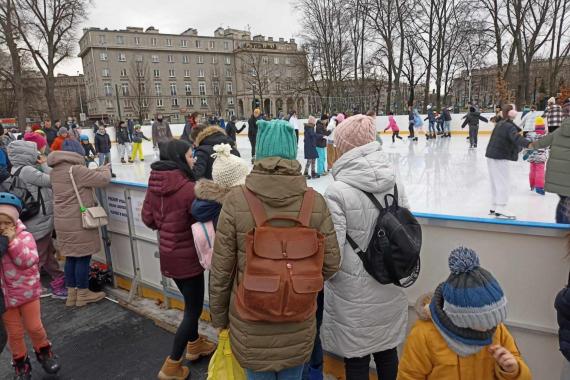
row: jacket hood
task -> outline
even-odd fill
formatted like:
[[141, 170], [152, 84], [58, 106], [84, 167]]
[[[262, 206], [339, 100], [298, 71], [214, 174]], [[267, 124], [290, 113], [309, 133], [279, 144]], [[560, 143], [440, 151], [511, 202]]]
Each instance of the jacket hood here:
[[56, 151], [49, 154], [47, 162], [48, 166], [55, 167], [62, 164], [77, 165], [85, 165], [85, 158], [77, 153], [64, 151]]
[[371, 193], [377, 193], [389, 191], [395, 186], [395, 172], [387, 154], [383, 153], [381, 145], [375, 141], [363, 146], [353, 149], [346, 153], [337, 161], [333, 167], [333, 176], [336, 181], [340, 181], [363, 191]]
[[246, 178], [246, 187], [253, 192], [257, 194], [262, 201], [272, 207], [277, 208], [284, 207], [297, 201], [299, 197], [303, 195], [307, 189], [306, 179], [301, 175], [301, 164], [296, 160], [289, 160], [278, 157], [269, 157], [264, 159], [257, 161], [252, 171]]
[[149, 178], [148, 187], [149, 191], [161, 195], [161, 196], [168, 195], [175, 193], [180, 189], [185, 182], [189, 181], [183, 172], [176, 167], [176, 165], [167, 161], [159, 161], [152, 165], [152, 170]]
[[[197, 135], [195, 142], [197, 146], [204, 144], [205, 145], [216, 145], [214, 144], [210, 144], [210, 142], [214, 142], [214, 140], [226, 141], [221, 137], [227, 137], [226, 132], [221, 128], [217, 126], [209, 126]], [[214, 139], [210, 137], [217, 137]], [[208, 143], [205, 141], [208, 140]]]
[[8, 156], [13, 166], [33, 166], [37, 163], [38, 153], [37, 147], [35, 143], [21, 140], [17, 140], [8, 145], [7, 150]]
[[228, 193], [230, 192], [231, 188], [223, 187], [211, 180], [204, 179], [197, 181], [195, 188], [195, 194], [198, 199], [213, 201], [219, 203], [223, 203]]
[[304, 125], [305, 128], [315, 128], [315, 125], [306, 123]]
[[427, 321], [431, 320], [431, 312], [429, 306], [433, 297], [433, 292], [429, 292], [421, 295], [417, 300], [415, 306], [415, 310], [420, 320]]

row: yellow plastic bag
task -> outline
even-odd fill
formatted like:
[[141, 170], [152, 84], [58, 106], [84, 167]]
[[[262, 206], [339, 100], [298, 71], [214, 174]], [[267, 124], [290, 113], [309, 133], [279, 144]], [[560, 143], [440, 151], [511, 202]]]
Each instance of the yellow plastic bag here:
[[208, 368], [208, 375], [207, 380], [246, 380], [245, 372], [237, 361], [232, 352], [229, 337], [229, 332], [227, 329], [221, 331], [219, 335], [219, 339], [217, 348], [210, 361]]

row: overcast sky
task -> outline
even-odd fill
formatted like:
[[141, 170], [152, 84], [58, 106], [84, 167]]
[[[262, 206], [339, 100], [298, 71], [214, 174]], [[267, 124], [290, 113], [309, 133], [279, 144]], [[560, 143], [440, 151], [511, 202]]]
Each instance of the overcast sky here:
[[[287, 39], [297, 36], [300, 31], [298, 16], [290, 0], [93, 0], [87, 21], [80, 27], [77, 38], [81, 38], [83, 27], [96, 27], [114, 29], [123, 29], [128, 26], [141, 27], [145, 28], [152, 25], [163, 33], [179, 34], [191, 27], [198, 29], [199, 35], [212, 36], [215, 29], [219, 27], [230, 27], [238, 29], [245, 29], [249, 27], [253, 35], [260, 34], [277, 38], [282, 37]], [[73, 58], [61, 64], [56, 72], [72, 75], [82, 71], [81, 59]]]

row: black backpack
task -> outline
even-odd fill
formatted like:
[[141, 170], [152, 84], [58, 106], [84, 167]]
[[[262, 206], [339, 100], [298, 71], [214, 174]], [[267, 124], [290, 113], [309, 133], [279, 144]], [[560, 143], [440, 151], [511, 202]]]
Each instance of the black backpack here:
[[16, 172], [3, 182], [1, 187], [3, 191], [11, 193], [16, 196], [21, 200], [23, 208], [20, 214], [20, 219], [24, 222], [34, 217], [40, 213], [40, 210], [43, 210], [43, 214], [46, 214], [45, 206], [40, 187], [38, 187], [38, 193], [35, 199], [32, 194], [27, 188], [26, 184], [19, 178], [19, 175], [24, 166], [21, 166]]
[[[375, 280], [382, 284], [392, 284], [405, 288], [410, 286], [417, 280], [420, 270], [420, 253], [422, 242], [422, 232], [421, 227], [416, 219], [409, 210], [398, 205], [398, 195], [397, 186], [394, 186], [394, 194], [387, 194], [384, 199], [386, 207], [383, 207], [373, 194], [364, 192], [371, 202], [381, 211], [374, 227], [373, 235], [367, 249], [364, 253], [352, 238], [347, 235], [347, 241], [362, 261], [365, 269]], [[389, 206], [389, 198], [392, 198], [392, 204]]]

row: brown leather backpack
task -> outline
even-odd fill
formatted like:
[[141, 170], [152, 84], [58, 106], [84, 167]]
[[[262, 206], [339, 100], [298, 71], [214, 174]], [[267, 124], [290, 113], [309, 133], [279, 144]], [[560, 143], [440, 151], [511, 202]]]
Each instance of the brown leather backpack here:
[[[279, 323], [304, 321], [315, 315], [317, 294], [323, 289], [324, 236], [316, 229], [309, 227], [316, 192], [310, 188], [306, 191], [298, 218], [276, 216], [268, 218], [262, 203], [253, 193], [244, 186], [243, 191], [257, 226], [246, 235], [246, 259], [243, 280], [238, 284], [235, 305], [238, 315], [245, 320], [259, 322], [272, 322]], [[274, 226], [269, 222], [285, 221], [294, 226]]]

